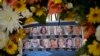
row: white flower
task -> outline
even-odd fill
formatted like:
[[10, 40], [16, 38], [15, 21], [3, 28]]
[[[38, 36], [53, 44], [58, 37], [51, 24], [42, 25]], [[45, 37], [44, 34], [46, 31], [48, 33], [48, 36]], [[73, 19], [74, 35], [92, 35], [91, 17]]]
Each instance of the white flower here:
[[7, 37], [3, 31], [0, 31], [0, 49], [1, 49], [6, 45], [8, 38], [5, 37]]
[[100, 41], [100, 25], [99, 25], [96, 30], [95, 37], [96, 35], [97, 40]]
[[68, 10], [69, 9], [73, 8], [73, 4], [72, 3], [68, 3], [67, 6]]
[[23, 56], [20, 54], [16, 55], [19, 56]]
[[36, 8], [33, 6], [31, 6], [30, 9], [33, 13], [36, 12]]
[[6, 30], [6, 31], [8, 35], [10, 31], [11, 34], [13, 31], [14, 30], [18, 30], [18, 28], [22, 28], [21, 23], [20, 25], [21, 21], [18, 20], [22, 18], [22, 16], [20, 16], [20, 14], [15, 11], [13, 11], [13, 9], [9, 6], [8, 6], [6, 2], [3, 2], [3, 6], [2, 4], [3, 8], [3, 9], [0, 10], [0, 27], [2, 30]]
[[21, 13], [22, 15], [23, 16], [27, 18], [31, 17], [32, 15], [32, 13], [27, 9], [25, 10]]

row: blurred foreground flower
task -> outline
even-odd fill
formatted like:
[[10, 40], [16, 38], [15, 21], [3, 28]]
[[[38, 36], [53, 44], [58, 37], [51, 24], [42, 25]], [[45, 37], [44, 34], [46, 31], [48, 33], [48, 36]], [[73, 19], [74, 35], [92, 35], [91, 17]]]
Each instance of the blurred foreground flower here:
[[88, 22], [95, 24], [96, 23], [100, 23], [100, 9], [97, 7], [93, 8], [90, 8], [90, 11], [88, 15], [87, 14], [87, 18]]
[[88, 52], [94, 56], [100, 56], [100, 43], [94, 40], [92, 44], [88, 45]]
[[95, 34], [98, 41], [100, 41], [100, 25], [99, 25], [96, 30], [96, 33]]
[[0, 25], [1, 29], [5, 31], [5, 29], [8, 35], [10, 31], [11, 34], [13, 31], [14, 30], [19, 30], [17, 29], [22, 28], [21, 23], [20, 25], [21, 21], [18, 20], [22, 18], [22, 16], [20, 16], [20, 14], [14, 11], [13, 10], [11, 7], [6, 4], [6, 2], [4, 2], [2, 6], [4, 7], [2, 8], [4, 9], [0, 10]]
[[12, 55], [16, 53], [17, 49], [17, 46], [13, 41], [9, 40], [9, 41], [5, 47], [4, 49], [7, 53]]
[[13, 7], [13, 6], [16, 2], [18, 0], [3, 0], [6, 1], [9, 6]]
[[62, 3], [62, 0], [51, 0], [56, 4]]
[[0, 49], [1, 49], [6, 45], [8, 38], [6, 38], [6, 34], [2, 31], [0, 31]]
[[94, 26], [86, 24], [88, 25], [84, 27], [84, 38], [86, 39], [91, 38], [89, 37], [95, 33], [95, 31], [96, 31]]

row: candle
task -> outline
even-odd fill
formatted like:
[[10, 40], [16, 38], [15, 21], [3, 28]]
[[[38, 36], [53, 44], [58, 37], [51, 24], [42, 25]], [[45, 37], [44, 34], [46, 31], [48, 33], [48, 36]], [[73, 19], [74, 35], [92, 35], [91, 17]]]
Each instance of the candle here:
[[19, 54], [22, 54], [22, 41], [19, 37], [18, 48]]

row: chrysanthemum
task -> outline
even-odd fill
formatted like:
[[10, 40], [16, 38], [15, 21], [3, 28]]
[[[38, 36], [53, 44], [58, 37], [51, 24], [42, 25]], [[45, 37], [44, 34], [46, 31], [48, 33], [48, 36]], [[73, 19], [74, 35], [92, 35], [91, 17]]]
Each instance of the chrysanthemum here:
[[7, 44], [4, 49], [7, 53], [12, 55], [16, 53], [17, 49], [17, 46], [14, 42], [10, 40]]
[[0, 29], [0, 49], [1, 49], [6, 45], [8, 38], [6, 38], [6, 34], [2, 31]]
[[14, 30], [18, 30], [18, 28], [22, 28], [21, 23], [20, 25], [21, 21], [18, 20], [22, 18], [22, 16], [20, 16], [20, 14], [14, 11], [13, 10], [10, 6], [6, 6], [8, 5], [4, 2], [2, 6], [4, 7], [2, 8], [4, 9], [0, 10], [0, 26], [2, 30], [6, 30], [6, 31], [9, 35], [9, 31], [11, 34], [13, 31]]
[[95, 24], [96, 23], [100, 23], [100, 9], [97, 7], [93, 8], [90, 8], [90, 11], [88, 15], [87, 14], [87, 18], [88, 22]]

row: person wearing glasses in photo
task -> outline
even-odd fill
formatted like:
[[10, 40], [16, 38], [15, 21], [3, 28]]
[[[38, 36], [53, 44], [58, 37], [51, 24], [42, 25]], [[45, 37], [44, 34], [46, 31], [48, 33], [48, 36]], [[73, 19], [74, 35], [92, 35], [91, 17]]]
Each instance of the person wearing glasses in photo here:
[[40, 43], [39, 39], [33, 39], [31, 40], [32, 48], [39, 48], [40, 44]]

